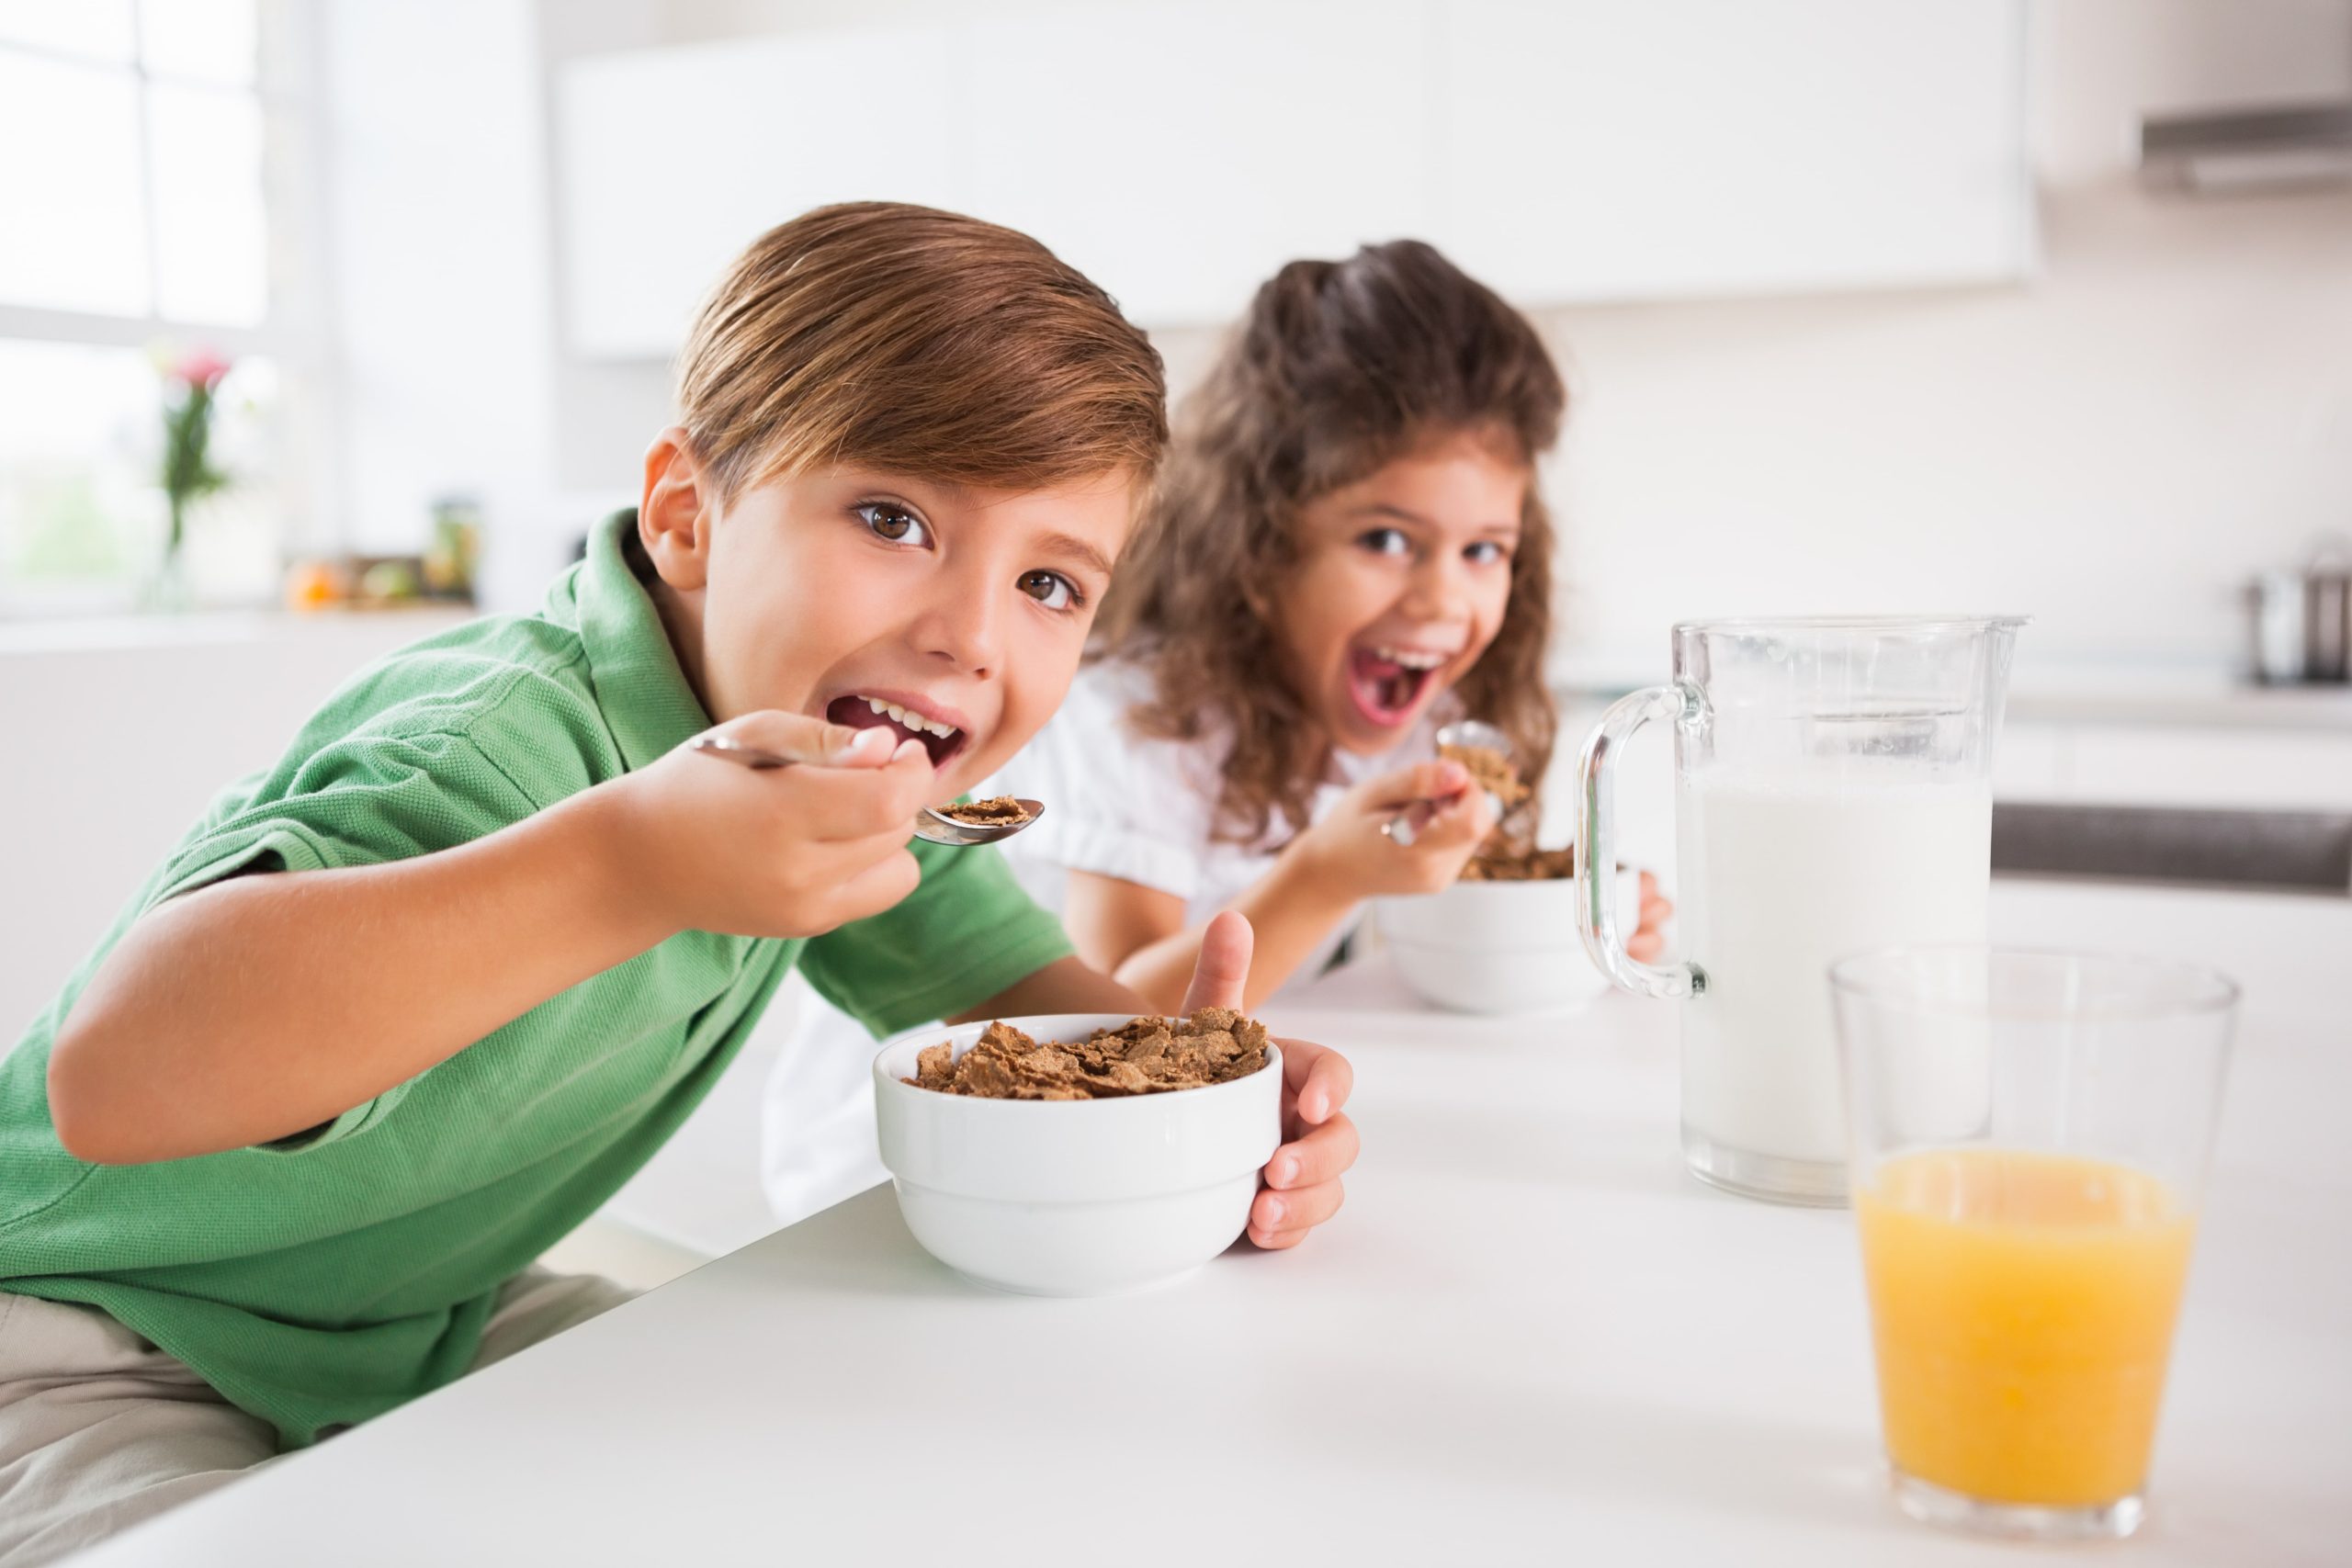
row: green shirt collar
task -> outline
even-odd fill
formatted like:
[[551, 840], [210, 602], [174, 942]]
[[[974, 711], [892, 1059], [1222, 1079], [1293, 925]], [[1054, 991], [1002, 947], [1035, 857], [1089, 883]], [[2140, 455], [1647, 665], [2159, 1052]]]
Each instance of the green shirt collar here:
[[597, 703], [630, 771], [644, 767], [712, 723], [689, 684], [646, 585], [639, 580], [624, 554], [623, 539], [636, 531], [638, 510], [628, 507], [606, 517], [590, 532], [585, 558], [573, 581], [578, 625]]

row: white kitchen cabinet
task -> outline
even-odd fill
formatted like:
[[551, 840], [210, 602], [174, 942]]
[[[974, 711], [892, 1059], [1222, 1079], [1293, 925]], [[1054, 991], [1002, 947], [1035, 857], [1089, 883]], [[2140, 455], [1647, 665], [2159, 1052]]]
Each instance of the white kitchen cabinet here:
[[1437, 234], [1462, 265], [1515, 299], [1538, 302], [1981, 282], [2018, 276], [2031, 261], [2030, 198], [2024, 142], [2022, 5], [2006, 0], [1447, 0], [1439, 6], [1438, 91], [1446, 127], [1435, 192]]
[[2352, 811], [2352, 728], [2265, 729], [2246, 726], [2012, 722], [2002, 736], [1996, 768], [1996, 797], [2008, 800], [2092, 805], [2254, 810]]
[[2022, 152], [2022, 0], [1211, 0], [1197, 6], [1143, 1], [879, 30], [818, 31], [573, 60], [555, 83], [566, 314], [571, 348], [588, 357], [655, 357], [674, 351], [699, 296], [736, 248], [767, 226], [820, 201], [881, 196], [964, 209], [1035, 232], [1109, 289], [1147, 326], [1224, 321], [1283, 261], [1407, 235], [1429, 238], [1521, 304], [1991, 280], [2019, 276], [2031, 259], [2030, 189]]
[[586, 358], [662, 358], [678, 349], [704, 293], [747, 243], [779, 221], [814, 206], [848, 199], [884, 198], [956, 208], [969, 193], [961, 100], [966, 75], [948, 29], [911, 29], [812, 34], [584, 58], [563, 65], [555, 83], [561, 288], [571, 349]]
[[1433, 106], [1428, 88], [1426, 10], [1420, 0], [1219, 0], [1201, 5], [1135, 5], [972, 27], [970, 65], [984, 96], [975, 104], [970, 211], [1031, 232], [1112, 292], [1133, 318], [1148, 324], [1219, 321], [1238, 315], [1258, 285], [1288, 259], [1348, 254], [1363, 243], [1430, 231]]

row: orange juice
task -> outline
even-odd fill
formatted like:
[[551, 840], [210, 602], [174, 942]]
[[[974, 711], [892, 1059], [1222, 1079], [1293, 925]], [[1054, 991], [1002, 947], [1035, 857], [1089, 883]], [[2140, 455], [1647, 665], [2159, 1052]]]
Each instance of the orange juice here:
[[2140, 1492], [2146, 1470], [2194, 1224], [2161, 1180], [2130, 1168], [2062, 1156], [1971, 1146], [1903, 1156], [1884, 1163], [1855, 1199], [1872, 1318], [1886, 1446], [1894, 1465], [1914, 1477], [1981, 1501], [2066, 1507], [2107, 1504]]

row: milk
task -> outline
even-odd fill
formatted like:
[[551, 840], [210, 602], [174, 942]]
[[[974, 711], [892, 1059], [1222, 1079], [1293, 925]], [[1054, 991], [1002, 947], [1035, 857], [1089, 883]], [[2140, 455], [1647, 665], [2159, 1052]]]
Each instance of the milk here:
[[[1679, 913], [1683, 954], [1704, 972], [1704, 992], [1682, 1006], [1683, 1116], [1686, 1133], [1736, 1152], [1831, 1165], [1845, 1158], [1840, 1078], [1826, 971], [1835, 959], [1894, 944], [1986, 941], [1991, 802], [1985, 784], [1847, 784], [1837, 792], [1724, 784], [1685, 776], [1679, 806]], [[1962, 1120], [1982, 1095], [1982, 1064], [1956, 1052], [1944, 1077]]]

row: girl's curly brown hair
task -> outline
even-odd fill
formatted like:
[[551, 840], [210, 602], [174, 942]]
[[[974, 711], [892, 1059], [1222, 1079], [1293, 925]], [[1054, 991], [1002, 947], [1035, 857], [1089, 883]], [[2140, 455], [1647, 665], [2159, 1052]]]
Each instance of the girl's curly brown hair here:
[[1439, 439], [1463, 433], [1495, 440], [1531, 471], [1504, 618], [1491, 645], [1455, 688], [1468, 714], [1501, 727], [1531, 782], [1548, 765], [1557, 721], [1541, 671], [1550, 626], [1553, 526], [1532, 478], [1535, 458], [1555, 443], [1566, 400], [1561, 377], [1530, 322], [1420, 241], [1365, 246], [1347, 261], [1293, 261], [1260, 288], [1235, 338], [1185, 407], [1148, 516], [1101, 609], [1091, 657], [1129, 658], [1151, 671], [1153, 693], [1128, 718], [1140, 734], [1182, 739], [1230, 732], [1216, 821], [1220, 838], [1256, 843], [1279, 822], [1286, 836], [1307, 826], [1313, 795], [1329, 770], [1330, 743], [1283, 674], [1270, 590], [1297, 561], [1297, 521], [1306, 504]]

